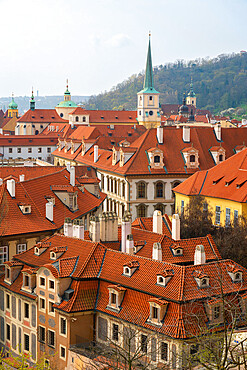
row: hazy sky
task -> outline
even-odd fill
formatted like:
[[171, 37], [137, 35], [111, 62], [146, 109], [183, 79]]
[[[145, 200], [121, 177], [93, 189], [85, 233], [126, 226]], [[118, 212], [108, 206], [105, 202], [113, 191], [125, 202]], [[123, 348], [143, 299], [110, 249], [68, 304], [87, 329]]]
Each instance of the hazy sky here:
[[72, 95], [86, 95], [95, 94], [108, 89], [132, 75], [144, 69], [147, 49], [148, 31], [152, 32], [153, 65], [157, 65], [178, 59], [190, 60], [199, 57], [216, 56], [223, 53], [237, 52], [247, 49], [247, 0], [96, 0], [0, 0], [0, 12], [1, 16], [0, 29], [1, 38], [0, 61], [0, 96], [10, 96], [13, 90], [15, 95], [30, 95], [32, 86], [41, 95], [62, 95], [65, 89], [66, 78], [69, 78], [69, 87]]

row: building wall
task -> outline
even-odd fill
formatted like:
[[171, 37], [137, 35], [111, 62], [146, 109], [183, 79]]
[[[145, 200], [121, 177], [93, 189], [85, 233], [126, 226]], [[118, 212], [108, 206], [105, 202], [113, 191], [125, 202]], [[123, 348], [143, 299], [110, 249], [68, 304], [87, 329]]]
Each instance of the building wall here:
[[26, 159], [30, 159], [35, 158], [40, 159], [46, 161], [53, 160], [53, 158], [51, 154], [56, 148], [56, 144], [55, 142], [53, 146], [21, 146], [23, 145], [17, 146], [0, 146], [0, 151], [3, 155], [2, 159], [15, 159], [19, 158]]

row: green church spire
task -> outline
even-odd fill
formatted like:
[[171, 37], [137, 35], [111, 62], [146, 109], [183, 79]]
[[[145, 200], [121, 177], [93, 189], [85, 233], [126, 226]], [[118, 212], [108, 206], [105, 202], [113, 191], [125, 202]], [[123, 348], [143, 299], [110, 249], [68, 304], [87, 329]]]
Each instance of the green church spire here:
[[32, 93], [30, 101], [30, 110], [34, 111], [35, 109], [35, 101], [33, 91], [33, 87], [32, 89]]
[[152, 64], [151, 45], [151, 33], [149, 33], [149, 38], [148, 49], [146, 65], [145, 76], [143, 88], [142, 92], [149, 93], [157, 93], [159, 92], [154, 89], [153, 71]]
[[193, 83], [192, 78], [191, 76], [190, 90], [188, 94], [188, 96], [193, 97], [195, 97], [195, 93], [193, 89]]

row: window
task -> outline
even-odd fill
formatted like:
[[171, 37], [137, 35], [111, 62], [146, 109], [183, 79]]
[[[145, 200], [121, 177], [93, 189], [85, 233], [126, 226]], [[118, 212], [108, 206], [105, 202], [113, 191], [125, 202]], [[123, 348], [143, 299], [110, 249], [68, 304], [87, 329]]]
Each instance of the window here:
[[24, 318], [29, 318], [29, 304], [28, 303], [24, 303]]
[[223, 161], [224, 159], [223, 154], [220, 154], [219, 157], [219, 162]]
[[119, 329], [118, 325], [117, 324], [113, 324], [112, 337], [112, 338], [114, 341], [118, 341]]
[[4, 247], [0, 247], [0, 264], [2, 264], [8, 260], [8, 246], [2, 246]]
[[60, 334], [66, 335], [66, 319], [65, 319], [61, 317], [60, 320]]
[[230, 208], [226, 208], [226, 213], [225, 226], [229, 226], [230, 224], [230, 215], [231, 211]]
[[220, 206], [216, 206], [215, 220], [215, 224], [218, 225], [220, 224], [221, 207]]
[[6, 309], [10, 309], [10, 295], [8, 294], [6, 294]]
[[141, 111], [139, 111], [139, 115], [141, 115]]
[[111, 293], [111, 304], [114, 304], [112, 305], [116, 304], [116, 294], [115, 293]]
[[184, 200], [181, 200], [181, 214], [185, 213], [184, 212]]
[[9, 279], [10, 277], [10, 270], [8, 267], [6, 270], [6, 278]]
[[86, 122], [86, 117], [84, 115], [83, 119], [83, 122]]
[[208, 282], [206, 278], [203, 278], [201, 282], [202, 287], [203, 286], [208, 285]]
[[146, 217], [146, 205], [144, 204], [142, 204], [138, 206], [137, 209], [137, 217]]
[[153, 100], [153, 96], [149, 96], [149, 100], [152, 101]]
[[29, 335], [25, 334], [24, 335], [24, 349], [25, 351], [29, 351], [30, 346], [29, 345]]
[[8, 324], [6, 324], [6, 339], [9, 340], [10, 340], [10, 325]]
[[45, 310], [45, 299], [44, 298], [40, 298], [40, 305], [39, 305], [41, 310]]
[[79, 117], [77, 115], [75, 118], [76, 123], [77, 122], [79, 121]]
[[44, 277], [40, 277], [40, 286], [45, 286], [45, 278]]
[[152, 309], [152, 319], [158, 319], [158, 308], [153, 306]]
[[216, 319], [220, 317], [220, 306], [215, 306], [213, 309], [213, 318]]
[[160, 156], [159, 155], [155, 155], [154, 158], [154, 163], [160, 163]]
[[51, 153], [51, 148], [49, 146], [47, 149], [47, 153]]
[[161, 198], [163, 198], [163, 184], [162, 182], [158, 182], [156, 185], [156, 197]]
[[137, 189], [137, 198], [146, 198], [146, 184], [144, 182], [140, 182], [139, 184], [138, 182]]
[[143, 353], [147, 353], [147, 336], [143, 334], [141, 334], [141, 350]]
[[125, 197], [125, 184], [123, 181], [122, 186], [122, 197]]
[[42, 152], [42, 148], [40, 146], [38, 149], [38, 153], [41, 153]]
[[39, 326], [39, 341], [43, 343], [45, 343], [45, 328], [41, 326]]
[[65, 359], [66, 355], [66, 351], [65, 347], [61, 346], [60, 347], [60, 357], [64, 359]]
[[54, 307], [53, 306], [54, 302], [49, 301], [49, 313], [54, 313], [55, 311]]
[[238, 210], [234, 210], [234, 223], [235, 225], [238, 221]]
[[190, 155], [190, 162], [193, 163], [195, 162], [195, 155]]
[[55, 332], [48, 329], [48, 346], [53, 347], [55, 347]]
[[28, 275], [24, 275], [23, 279], [24, 277], [23, 281], [24, 279], [23, 283], [24, 288], [25, 287], [29, 287], [29, 276]]
[[[26, 248], [26, 244], [17, 244], [17, 254], [21, 253], [25, 251], [26, 251], [27, 247]], [[27, 213], [29, 210], [29, 208], [27, 208]]]
[[50, 290], [54, 290], [55, 288], [55, 282], [53, 280], [49, 280], [49, 288]]
[[32, 153], [32, 148], [28, 148], [28, 153]]
[[9, 153], [12, 153], [13, 151], [13, 149], [11, 148], [9, 148]]
[[17, 153], [21, 153], [21, 148], [17, 148]]
[[164, 342], [161, 342], [161, 359], [165, 361], [168, 361], [168, 344]]

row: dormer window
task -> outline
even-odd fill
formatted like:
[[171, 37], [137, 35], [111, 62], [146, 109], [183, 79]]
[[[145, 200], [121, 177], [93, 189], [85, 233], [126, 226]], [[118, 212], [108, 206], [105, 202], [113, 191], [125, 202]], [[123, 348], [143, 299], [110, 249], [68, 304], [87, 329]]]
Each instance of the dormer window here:
[[224, 161], [226, 156], [225, 153], [226, 153], [225, 149], [221, 146], [214, 146], [210, 148], [211, 156], [212, 154], [215, 164], [217, 164]]
[[56, 257], [56, 253], [54, 252], [50, 252], [50, 259], [54, 259], [55, 261]]
[[130, 262], [126, 265], [124, 265], [123, 270], [123, 275], [131, 277], [135, 271], [139, 268], [139, 262], [137, 261], [132, 261]]
[[162, 322], [167, 309], [168, 303], [168, 302], [163, 299], [155, 298], [153, 298], [149, 300], [150, 310], [150, 314], [148, 320], [148, 322], [150, 322], [155, 325], [162, 326]]
[[19, 207], [23, 214], [31, 214], [31, 205], [20, 204]]
[[163, 159], [164, 158], [163, 151], [158, 148], [152, 148], [148, 150], [148, 155], [151, 168], [163, 168], [164, 164]]
[[212, 300], [208, 302], [208, 312], [210, 320], [213, 323], [218, 323], [222, 322], [223, 318], [222, 301], [223, 300], [217, 299], [216, 300]]
[[190, 163], [193, 163], [194, 165], [195, 161], [195, 155], [190, 155]]
[[185, 163], [187, 168], [198, 168], [199, 166], [199, 154], [198, 150], [193, 147], [189, 147], [182, 150], [183, 155], [184, 157]]
[[242, 270], [236, 266], [234, 265], [230, 265], [228, 268], [228, 273], [230, 276], [233, 282], [239, 283], [237, 282], [242, 282]]
[[172, 244], [171, 250], [172, 248], [172, 252], [174, 256], [182, 256], [183, 254], [183, 248], [181, 246], [174, 244], [173, 246]]
[[209, 278], [206, 274], [201, 271], [195, 271], [194, 273], [194, 277], [196, 281], [199, 288], [204, 288], [209, 287]]
[[124, 275], [131, 276], [131, 271], [129, 267], [124, 267]]
[[6, 279], [10, 279], [10, 271], [9, 267], [6, 267], [6, 272], [5, 277]]
[[117, 311], [115, 312], [119, 312], [121, 307], [120, 307], [124, 297], [124, 294], [126, 290], [127, 289], [118, 285], [110, 285], [112, 286], [108, 286], [109, 294], [109, 302], [107, 308], [107, 309]]
[[157, 285], [166, 286], [169, 281], [173, 276], [174, 275], [174, 271], [172, 269], [168, 269], [166, 270], [165, 270], [159, 274], [157, 276]]
[[23, 287], [25, 287], [29, 288], [30, 284], [30, 277], [29, 276], [25, 274], [23, 277]]
[[154, 158], [154, 163], [160, 163], [160, 156], [159, 155], [155, 155]]

